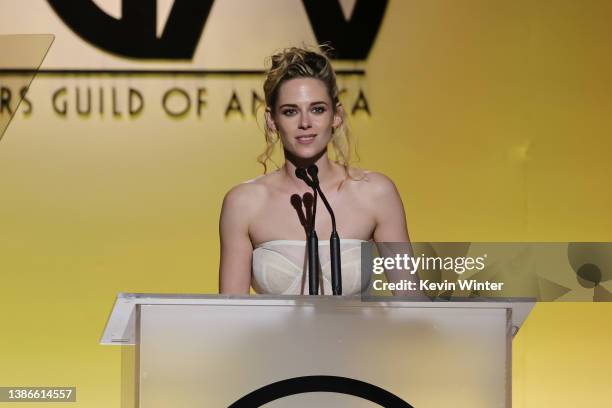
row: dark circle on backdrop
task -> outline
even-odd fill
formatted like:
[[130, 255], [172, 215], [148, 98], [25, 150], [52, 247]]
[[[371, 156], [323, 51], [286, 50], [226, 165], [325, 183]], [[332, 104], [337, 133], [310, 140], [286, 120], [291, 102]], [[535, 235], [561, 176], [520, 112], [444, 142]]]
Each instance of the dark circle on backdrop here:
[[593, 264], [588, 263], [583, 265], [576, 271], [578, 283], [585, 288], [593, 288], [597, 286], [601, 283], [602, 275], [601, 271], [598, 266]]
[[397, 396], [381, 388], [369, 383], [345, 377], [318, 375], [320, 376], [309, 376], [297, 377], [276, 382], [260, 388], [248, 394], [232, 404], [227, 408], [248, 408], [259, 407], [280, 398], [304, 393], [315, 392], [329, 392], [350, 395], [365, 399], [385, 407], [404, 408], [415, 408]]
[[612, 280], [612, 242], [569, 242], [567, 249], [567, 253], [569, 264], [577, 275], [580, 267], [586, 264], [591, 264], [597, 266], [601, 274], [600, 283], [607, 282]]

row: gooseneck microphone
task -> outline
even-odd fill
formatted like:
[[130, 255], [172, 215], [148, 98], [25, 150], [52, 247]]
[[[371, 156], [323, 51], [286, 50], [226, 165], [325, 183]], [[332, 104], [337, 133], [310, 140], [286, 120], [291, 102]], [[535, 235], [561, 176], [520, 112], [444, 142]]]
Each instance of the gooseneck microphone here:
[[315, 190], [318, 191], [324, 204], [330, 215], [332, 223], [332, 231], [330, 239], [330, 257], [331, 269], [332, 289], [333, 295], [342, 295], [341, 263], [340, 240], [336, 227], [336, 222], [334, 213], [320, 186], [318, 175], [318, 167], [314, 164], [313, 164], [307, 168], [307, 172], [310, 176], [314, 185]]
[[314, 198], [313, 202], [312, 217], [308, 230], [307, 250], [308, 254], [308, 270], [309, 292], [310, 295], [318, 295], [319, 283], [318, 264], [319, 266], [318, 243], [318, 238], [315, 229], [315, 224], [317, 201], [317, 190], [315, 185], [308, 177], [306, 170], [302, 168], [296, 168], [295, 173], [298, 178], [302, 180], [313, 189], [313, 194]]

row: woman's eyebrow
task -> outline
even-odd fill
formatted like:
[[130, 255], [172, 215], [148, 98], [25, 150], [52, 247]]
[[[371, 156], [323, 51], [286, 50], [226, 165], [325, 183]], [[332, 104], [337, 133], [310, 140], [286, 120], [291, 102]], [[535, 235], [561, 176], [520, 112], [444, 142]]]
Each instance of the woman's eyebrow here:
[[[292, 107], [296, 108], [299, 106], [296, 104], [292, 104], [286, 103], [288, 104], [283, 104], [279, 106], [279, 108], [288, 107]], [[328, 105], [328, 103], [324, 101], [318, 101], [310, 103], [310, 106], [323, 104], [324, 105]]]

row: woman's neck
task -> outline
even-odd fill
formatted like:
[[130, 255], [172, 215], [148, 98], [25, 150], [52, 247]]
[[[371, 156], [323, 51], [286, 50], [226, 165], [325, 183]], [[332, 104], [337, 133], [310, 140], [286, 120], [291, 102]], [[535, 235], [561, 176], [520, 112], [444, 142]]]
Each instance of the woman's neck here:
[[284, 172], [285, 176], [292, 180], [292, 184], [305, 186], [304, 181], [299, 179], [295, 174], [296, 167], [306, 168], [313, 164], [315, 164], [318, 168], [318, 177], [324, 185], [324, 180], [328, 182], [335, 178], [337, 171], [336, 167], [332, 161], [329, 158], [325, 150], [323, 154], [309, 160], [291, 158], [286, 155], [286, 159], [282, 171]]

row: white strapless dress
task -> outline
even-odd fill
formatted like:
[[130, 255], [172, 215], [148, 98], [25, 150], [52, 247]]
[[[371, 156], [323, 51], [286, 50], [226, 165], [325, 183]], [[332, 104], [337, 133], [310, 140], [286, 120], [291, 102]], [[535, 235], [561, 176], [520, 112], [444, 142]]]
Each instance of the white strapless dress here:
[[[275, 240], [262, 243], [253, 250], [252, 271], [252, 286], [257, 293], [264, 294], [298, 295], [309, 293], [308, 273], [306, 241], [292, 240]], [[341, 239], [342, 289], [343, 295], [353, 295], [361, 293], [367, 286], [368, 282], [362, 282], [361, 275], [361, 244], [368, 241], [354, 239]], [[321, 269], [319, 294], [332, 295], [329, 241], [319, 241], [319, 254]]]

